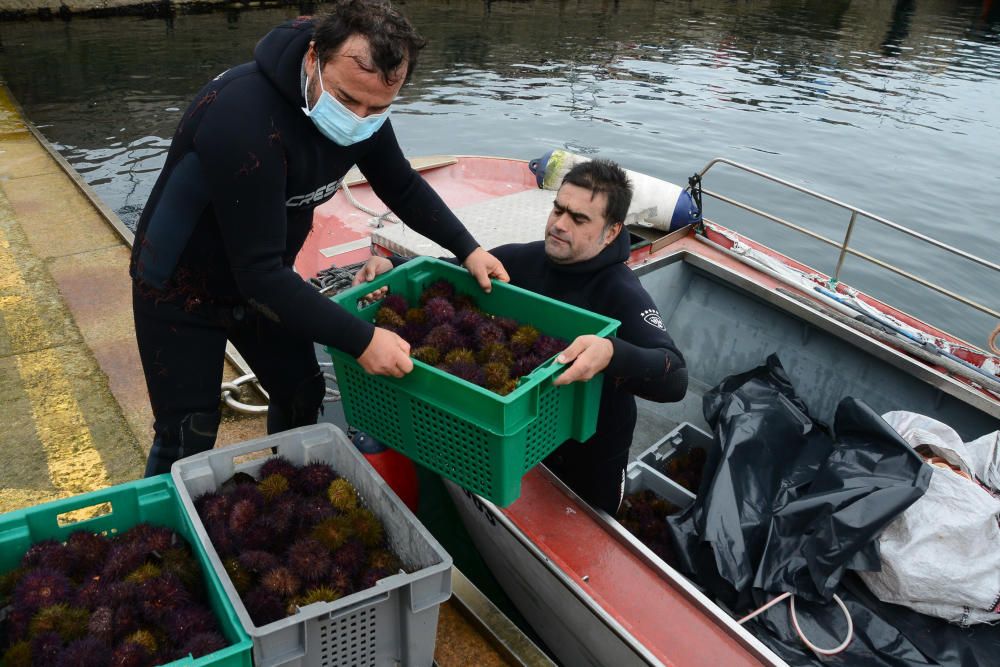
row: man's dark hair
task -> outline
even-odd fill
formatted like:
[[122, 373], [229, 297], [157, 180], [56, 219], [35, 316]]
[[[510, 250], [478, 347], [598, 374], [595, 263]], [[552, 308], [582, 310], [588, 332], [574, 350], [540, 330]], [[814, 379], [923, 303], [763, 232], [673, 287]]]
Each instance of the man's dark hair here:
[[316, 16], [314, 35], [315, 48], [321, 64], [325, 64], [351, 35], [360, 35], [367, 39], [370, 46], [371, 63], [386, 84], [394, 84], [396, 71], [405, 60], [406, 70], [404, 81], [408, 81], [416, 65], [419, 52], [426, 44], [409, 21], [386, 0], [339, 0], [329, 13]]
[[606, 219], [605, 230], [616, 224], [624, 222], [632, 197], [632, 186], [624, 170], [611, 160], [595, 159], [578, 163], [567, 172], [562, 181], [591, 191], [593, 197], [602, 192], [608, 197], [604, 214]]

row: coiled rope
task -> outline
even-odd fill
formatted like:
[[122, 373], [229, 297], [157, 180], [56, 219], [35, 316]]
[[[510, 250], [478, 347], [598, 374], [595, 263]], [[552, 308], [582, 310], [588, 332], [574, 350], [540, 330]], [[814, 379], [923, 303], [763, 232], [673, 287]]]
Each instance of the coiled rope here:
[[741, 625], [757, 616], [785, 599], [790, 597], [790, 616], [793, 627], [797, 635], [808, 648], [817, 654], [827, 656], [835, 655], [845, 650], [853, 638], [853, 620], [846, 606], [838, 595], [834, 594], [833, 599], [842, 610], [847, 621], [847, 635], [841, 644], [831, 649], [820, 648], [814, 644], [806, 637], [799, 624], [795, 608], [795, 598], [793, 594], [786, 591], [769, 602], [737, 621]]
[[[239, 413], [258, 415], [268, 413], [268, 403], [247, 403], [242, 400], [241, 390], [244, 385], [254, 385], [266, 402], [270, 397], [260, 384], [255, 374], [249, 373], [231, 381], [222, 383], [220, 398], [229, 408]], [[350, 287], [354, 276], [365, 263], [361, 262], [343, 267], [331, 267], [318, 273], [315, 278], [309, 280], [322, 294], [335, 293]], [[335, 384], [337, 380], [330, 362], [320, 362], [319, 365], [323, 371], [324, 380]], [[341, 397], [339, 390], [327, 386], [323, 403], [338, 402]]]

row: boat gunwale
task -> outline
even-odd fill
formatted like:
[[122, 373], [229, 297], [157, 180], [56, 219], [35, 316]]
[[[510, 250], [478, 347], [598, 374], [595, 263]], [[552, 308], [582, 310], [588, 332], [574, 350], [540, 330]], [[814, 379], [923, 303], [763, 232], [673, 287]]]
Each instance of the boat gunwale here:
[[[688, 235], [645, 257], [641, 262], [630, 266], [638, 277], [665, 265], [683, 261], [729, 285], [761, 299], [785, 313], [805, 321], [923, 382], [995, 418], [1000, 418], [1000, 402], [947, 373], [892, 346], [877, 340], [832, 318], [816, 309], [812, 309], [782, 294], [769, 284], [770, 280], [756, 281], [750, 276], [767, 278], [762, 272], [738, 263], [735, 268], [717, 260], [712, 254], [719, 253], [726, 256], [722, 249], [712, 248], [692, 231]], [[788, 257], [761, 245], [781, 261], [787, 261]], [[788, 286], [787, 288], [814, 300], [813, 295]]]
[[[540, 475], [578, 508], [573, 511], [587, 515], [610, 539], [636, 557], [659, 579], [712, 619], [716, 627], [732, 639], [752, 657], [770, 665], [787, 667], [787, 663], [736, 621], [675, 569], [657, 557], [604, 511], [595, 510], [541, 463], [528, 475]], [[477, 508], [487, 512], [506, 530], [574, 596], [628, 646], [651, 665], [666, 664], [651, 651], [593, 596], [557, 564], [543, 548], [534, 542], [513, 518], [519, 510], [517, 503], [507, 508], [500, 508], [490, 501], [467, 491], [449, 481], [455, 492], [471, 496]]]

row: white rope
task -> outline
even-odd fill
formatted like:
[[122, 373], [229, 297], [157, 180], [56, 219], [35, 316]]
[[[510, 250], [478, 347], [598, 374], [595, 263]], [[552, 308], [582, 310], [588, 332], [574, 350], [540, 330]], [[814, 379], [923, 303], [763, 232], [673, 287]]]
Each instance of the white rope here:
[[[222, 382], [221, 387], [221, 400], [229, 407], [238, 413], [255, 415], [268, 413], [268, 404], [249, 404], [240, 400], [242, 386], [253, 383], [263, 397], [268, 400], [269, 396], [260, 384], [255, 374], [251, 373], [239, 377], [230, 382]], [[330, 403], [341, 400], [341, 392], [327, 385], [323, 402]], [[336, 384], [337, 380], [332, 368], [332, 362], [320, 362], [319, 366], [330, 370], [323, 372], [324, 380], [331, 381]]]
[[770, 601], [736, 622], [741, 625], [757, 616], [785, 599], [790, 597], [790, 616], [794, 630], [803, 643], [816, 654], [827, 656], [835, 655], [846, 649], [853, 639], [853, 620], [846, 606], [838, 595], [834, 594], [833, 599], [838, 604], [847, 620], [847, 634], [845, 639], [837, 646], [831, 649], [820, 648], [814, 644], [806, 637], [799, 624], [795, 608], [795, 597], [789, 592], [785, 592]]
[[373, 216], [373, 220], [369, 220], [369, 225], [378, 228], [382, 227], [386, 220], [395, 223], [401, 223], [401, 220], [389, 209], [382, 213], [380, 213], [362, 204], [354, 197], [349, 188], [346, 181], [342, 181], [340, 186], [348, 200], [354, 207], [371, 216]]
[[997, 343], [998, 338], [1000, 338], [1000, 325], [998, 325], [990, 335], [988, 339], [988, 345], [991, 351], [996, 354], [1000, 355], [1000, 347]]

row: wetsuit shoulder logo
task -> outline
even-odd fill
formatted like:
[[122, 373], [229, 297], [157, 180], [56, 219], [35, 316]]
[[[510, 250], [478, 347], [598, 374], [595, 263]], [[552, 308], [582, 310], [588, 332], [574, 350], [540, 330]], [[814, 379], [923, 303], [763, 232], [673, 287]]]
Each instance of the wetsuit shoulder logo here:
[[641, 313], [642, 319], [651, 325], [665, 331], [665, 327], [661, 317], [657, 310], [653, 309], [647, 309]]
[[286, 207], [300, 207], [312, 204], [318, 204], [326, 199], [333, 196], [339, 187], [343, 179], [341, 178], [319, 187], [315, 191], [301, 195], [296, 195], [289, 198], [286, 202]]

